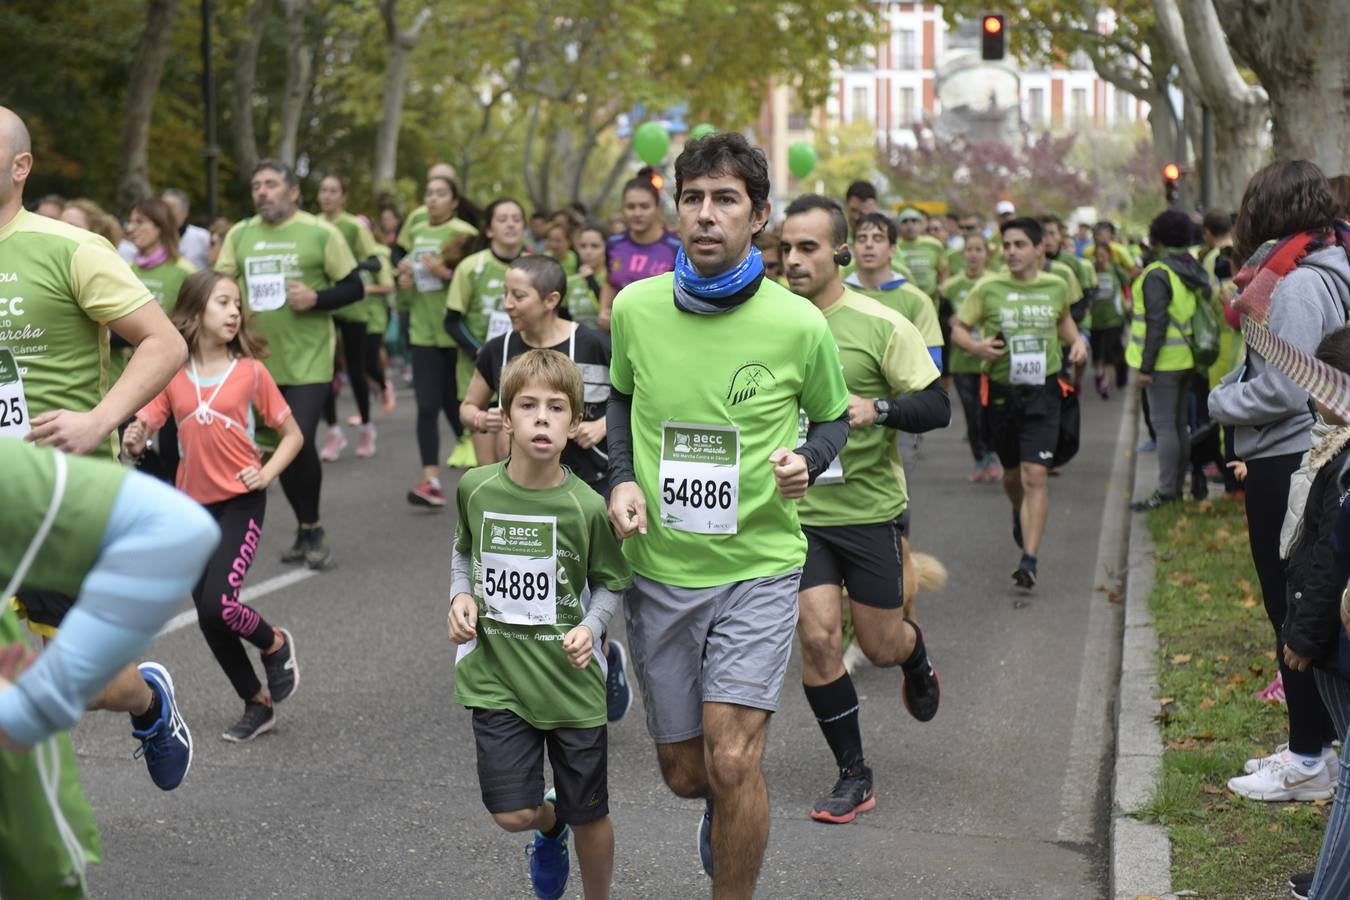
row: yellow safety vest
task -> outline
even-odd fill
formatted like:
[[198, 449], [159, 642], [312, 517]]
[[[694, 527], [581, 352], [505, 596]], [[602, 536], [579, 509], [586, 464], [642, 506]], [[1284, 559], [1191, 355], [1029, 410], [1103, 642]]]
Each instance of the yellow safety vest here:
[[1187, 340], [1198, 297], [1196, 293], [1184, 283], [1176, 273], [1161, 261], [1154, 261], [1143, 270], [1133, 284], [1134, 316], [1131, 326], [1131, 338], [1126, 350], [1126, 363], [1136, 369], [1141, 368], [1147, 328], [1143, 295], [1144, 280], [1153, 270], [1162, 269], [1167, 273], [1170, 285], [1171, 299], [1168, 309], [1169, 321], [1164, 342], [1155, 362], [1154, 371], [1186, 371], [1194, 368], [1194, 360]]

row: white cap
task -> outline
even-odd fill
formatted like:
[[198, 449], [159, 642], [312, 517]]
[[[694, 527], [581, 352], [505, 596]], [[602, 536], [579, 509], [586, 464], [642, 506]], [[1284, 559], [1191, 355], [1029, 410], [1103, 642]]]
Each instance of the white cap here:
[[1011, 214], [1015, 213], [1015, 207], [1013, 203], [1006, 200], [1002, 200], [997, 203], [995, 207], [995, 211], [997, 215]]

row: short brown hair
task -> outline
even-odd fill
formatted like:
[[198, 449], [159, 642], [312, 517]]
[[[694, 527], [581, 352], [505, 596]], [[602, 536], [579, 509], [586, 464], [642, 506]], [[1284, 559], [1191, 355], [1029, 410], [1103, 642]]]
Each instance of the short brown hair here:
[[1285, 160], [1271, 163], [1252, 176], [1245, 189], [1233, 231], [1235, 253], [1243, 263], [1266, 241], [1282, 238], [1302, 232], [1322, 230], [1330, 226], [1337, 214], [1336, 203], [1325, 175], [1319, 167], [1307, 160]]
[[537, 382], [552, 390], [557, 390], [568, 398], [573, 425], [580, 421], [583, 408], [583, 384], [580, 370], [567, 356], [557, 351], [544, 349], [531, 349], [513, 359], [505, 368], [499, 389], [502, 409], [509, 414], [514, 398], [529, 382]]
[[[223, 280], [235, 280], [231, 277], [211, 270], [203, 270], [190, 275], [181, 286], [171, 318], [171, 322], [183, 337], [190, 351], [195, 349], [201, 326], [201, 320], [208, 301], [217, 283]], [[254, 319], [245, 306], [241, 311], [239, 328], [229, 345], [229, 349], [238, 356], [261, 359], [268, 356], [266, 336], [250, 329]]]

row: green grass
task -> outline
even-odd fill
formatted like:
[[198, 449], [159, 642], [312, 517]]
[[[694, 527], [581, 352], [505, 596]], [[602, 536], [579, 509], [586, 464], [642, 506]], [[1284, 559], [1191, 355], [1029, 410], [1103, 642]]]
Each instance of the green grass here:
[[1287, 898], [1289, 873], [1314, 869], [1329, 805], [1258, 803], [1230, 794], [1224, 786], [1249, 757], [1271, 752], [1287, 736], [1284, 708], [1253, 697], [1276, 675], [1272, 632], [1260, 600], [1241, 502], [1223, 501], [1171, 505], [1150, 513], [1148, 520], [1157, 554], [1157, 574], [1150, 604], [1159, 641], [1160, 727], [1166, 744], [1158, 792], [1140, 817], [1167, 826], [1173, 846], [1173, 887], [1209, 898]]

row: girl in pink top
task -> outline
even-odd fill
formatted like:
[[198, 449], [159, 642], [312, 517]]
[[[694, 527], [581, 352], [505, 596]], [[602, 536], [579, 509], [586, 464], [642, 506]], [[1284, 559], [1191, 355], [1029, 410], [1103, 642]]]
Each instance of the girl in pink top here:
[[[159, 395], [139, 411], [123, 437], [123, 450], [134, 459], [144, 452], [149, 433], [174, 418], [182, 453], [176, 476], [177, 488], [204, 505], [221, 527], [222, 539], [192, 594], [205, 641], [246, 706], [241, 720], [222, 734], [223, 739], [242, 743], [274, 727], [273, 704], [289, 697], [298, 684], [299, 672], [292, 636], [285, 628], [274, 628], [240, 599], [243, 582], [259, 548], [268, 485], [292, 462], [302, 445], [303, 436], [276, 384], [259, 359], [265, 352], [265, 338], [250, 332], [236, 281], [206, 270], [190, 276], [182, 285], [172, 319], [190, 348], [189, 362]], [[254, 441], [255, 409], [265, 425], [279, 431], [281, 442], [265, 465]], [[268, 688], [261, 686], [242, 641], [248, 641], [260, 650]]]

